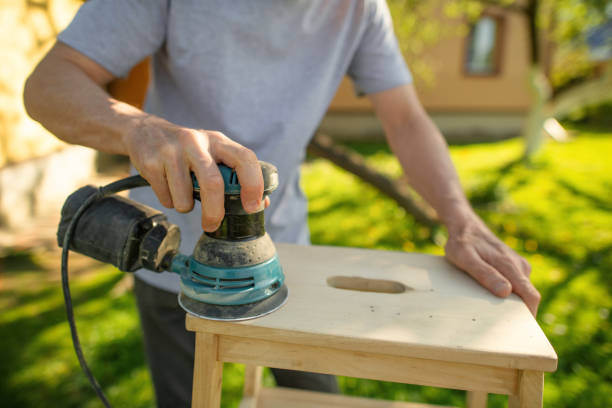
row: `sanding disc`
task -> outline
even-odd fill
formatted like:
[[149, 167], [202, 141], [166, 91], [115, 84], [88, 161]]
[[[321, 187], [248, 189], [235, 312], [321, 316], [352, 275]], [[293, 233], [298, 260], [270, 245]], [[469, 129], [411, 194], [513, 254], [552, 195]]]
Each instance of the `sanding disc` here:
[[283, 306], [287, 300], [288, 296], [288, 290], [285, 284], [278, 291], [268, 298], [253, 303], [241, 305], [218, 305], [201, 302], [193, 299], [180, 292], [178, 299], [179, 304], [185, 311], [198, 317], [211, 320], [226, 321], [239, 321], [252, 319], [266, 315], [273, 312]]

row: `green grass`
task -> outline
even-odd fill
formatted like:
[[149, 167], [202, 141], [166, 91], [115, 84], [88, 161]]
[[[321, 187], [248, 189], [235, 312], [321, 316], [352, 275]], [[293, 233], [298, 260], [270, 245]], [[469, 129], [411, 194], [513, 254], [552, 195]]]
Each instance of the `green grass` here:
[[[585, 129], [578, 132], [578, 137], [566, 144], [549, 143], [529, 166], [517, 161], [523, 146], [518, 140], [489, 144], [452, 147], [451, 153], [468, 195], [476, 210], [502, 239], [530, 261], [534, 270], [532, 279], [543, 295], [538, 320], [559, 355], [559, 370], [546, 376], [545, 407], [612, 407], [612, 333], [610, 311], [612, 302], [612, 133]], [[441, 254], [444, 237], [418, 225], [391, 201], [354, 177], [321, 160], [314, 160], [307, 165], [304, 174], [304, 186], [310, 201], [310, 225], [313, 243], [415, 251]], [[392, 399], [461, 405], [464, 397], [461, 392], [352, 379], [341, 379], [344, 391], [354, 395], [375, 396]], [[400, 167], [383, 144], [353, 144], [354, 148], [367, 155], [369, 162], [394, 177], [400, 174]], [[490, 396], [490, 407], [505, 407], [505, 398]]]
[[[503, 240], [526, 257], [533, 265], [533, 281], [544, 296], [538, 319], [559, 356], [559, 370], [545, 377], [545, 407], [612, 407], [612, 214], [612, 133], [582, 128], [575, 139], [565, 144], [549, 143], [529, 166], [515, 161], [522, 149], [520, 141], [453, 147], [451, 151], [465, 188], [477, 211]], [[44, 254], [14, 254], [0, 262], [0, 407], [95, 407], [100, 406], [80, 370], [71, 345], [57, 272], [49, 266]], [[425, 252], [441, 254], [445, 237], [443, 231], [433, 231], [417, 224], [391, 201], [349, 174], [322, 160], [311, 160], [304, 166], [303, 185], [310, 199], [310, 226], [313, 243]], [[115, 406], [148, 407], [153, 405], [153, 394], [143, 354], [136, 307], [131, 293], [109, 295], [123, 275], [111, 267], [95, 266], [95, 273], [77, 273], [72, 280], [77, 322], [85, 353], [95, 374]], [[464, 392], [348, 378], [339, 378], [343, 391], [353, 395], [463, 406]], [[358, 143], [350, 145], [367, 157], [368, 161], [394, 177], [400, 174], [400, 168], [383, 144]], [[236, 407], [241, 395], [242, 366], [226, 364], [224, 372], [223, 407]], [[505, 397], [490, 396], [490, 407], [505, 407]], [[272, 384], [272, 378], [266, 373], [265, 382]]]

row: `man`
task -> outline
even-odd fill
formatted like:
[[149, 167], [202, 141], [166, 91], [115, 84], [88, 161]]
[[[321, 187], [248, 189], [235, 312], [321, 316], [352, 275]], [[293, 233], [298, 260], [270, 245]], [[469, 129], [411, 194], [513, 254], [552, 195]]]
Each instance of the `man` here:
[[[370, 97], [390, 143], [413, 187], [434, 207], [449, 232], [445, 256], [498, 296], [506, 297], [513, 291], [521, 296], [535, 315], [540, 296], [529, 280], [529, 264], [496, 238], [474, 213], [463, 194], [442, 136], [421, 107], [397, 44], [386, 4], [381, 0], [235, 0], [89, 0], [26, 82], [24, 97], [28, 113], [63, 140], [107, 152], [128, 155], [135, 169], [150, 182], [152, 189], [134, 190], [132, 197], [156, 208], [166, 207], [170, 221], [179, 225], [184, 239], [182, 251], [190, 252], [202, 231], [194, 219], [201, 211], [201, 229], [214, 232], [223, 217], [223, 183], [216, 164], [221, 162], [236, 169], [242, 186], [241, 198], [247, 212], [261, 208], [263, 183], [256, 159], [268, 160], [279, 168], [281, 184], [267, 210], [266, 227], [273, 240], [305, 244], [309, 242], [306, 201], [299, 187], [299, 166], [308, 143], [346, 72], [361, 91]], [[178, 289], [177, 276], [138, 271], [135, 287], [145, 338], [145, 346], [159, 406], [189, 405], [194, 341], [183, 329], [183, 313], [178, 309], [174, 294]], [[111, 98], [104, 89], [112, 79], [123, 76], [146, 55], [152, 55], [153, 77], [143, 112]], [[336, 392], [335, 378], [276, 370], [278, 384]], [[202, 190], [202, 206], [193, 211], [189, 171], [195, 172]]]

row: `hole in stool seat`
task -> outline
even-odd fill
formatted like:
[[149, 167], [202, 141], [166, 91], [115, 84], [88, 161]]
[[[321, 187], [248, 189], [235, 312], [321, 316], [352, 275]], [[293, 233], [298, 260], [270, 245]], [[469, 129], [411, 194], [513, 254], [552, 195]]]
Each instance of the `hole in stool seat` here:
[[381, 293], [397, 294], [413, 289], [401, 283], [396, 281], [377, 279], [371, 279], [359, 277], [343, 276], [332, 276], [327, 279], [327, 284], [332, 287], [339, 289]]

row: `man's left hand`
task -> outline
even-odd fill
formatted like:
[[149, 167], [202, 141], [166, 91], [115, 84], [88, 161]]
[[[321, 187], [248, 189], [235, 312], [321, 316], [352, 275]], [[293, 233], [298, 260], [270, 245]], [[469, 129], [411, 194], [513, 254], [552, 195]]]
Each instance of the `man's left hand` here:
[[458, 226], [449, 226], [449, 236], [445, 249], [447, 259], [470, 275], [483, 286], [499, 297], [507, 297], [512, 291], [520, 296], [524, 301], [533, 315], [536, 315], [541, 296], [529, 279], [531, 271], [529, 263], [495, 236], [477, 216], [473, 216], [467, 221]]

